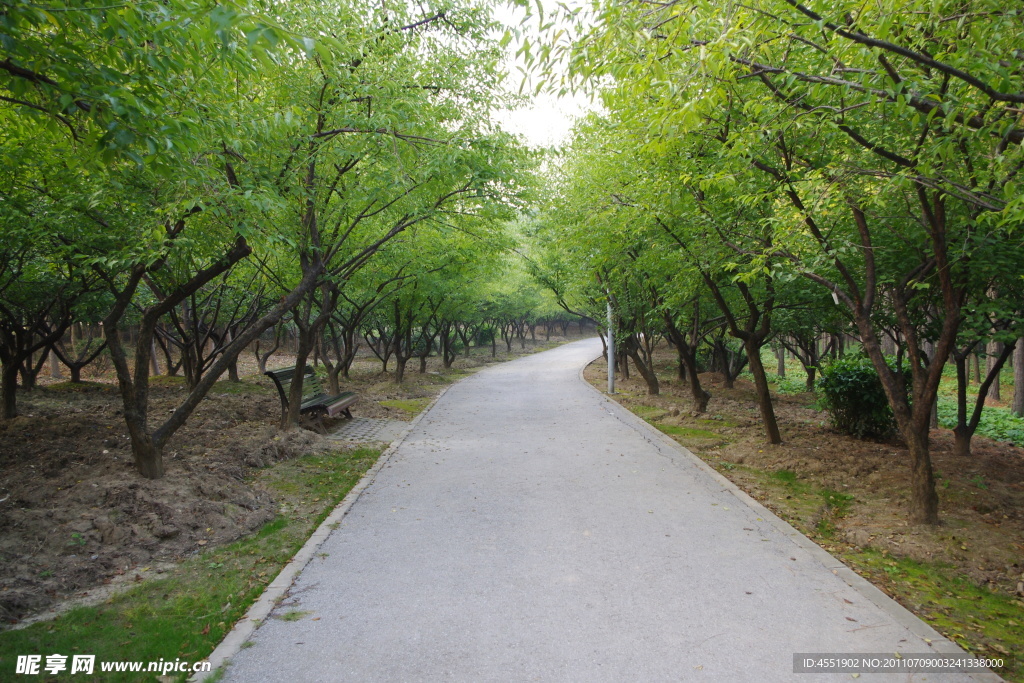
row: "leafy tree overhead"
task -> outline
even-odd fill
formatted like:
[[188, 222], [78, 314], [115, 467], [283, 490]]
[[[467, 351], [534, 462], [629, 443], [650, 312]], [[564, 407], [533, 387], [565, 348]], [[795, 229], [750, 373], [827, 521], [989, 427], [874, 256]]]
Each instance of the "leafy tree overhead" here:
[[[1024, 136], [1019, 123], [1024, 94], [1024, 56], [1013, 41], [1021, 27], [1020, 10], [993, 1], [872, 3], [759, 0], [753, 3], [601, 2], [567, 41], [564, 30], [531, 56], [538, 62], [566, 60], [577, 83], [602, 89], [603, 102], [626, 133], [608, 143], [614, 150], [639, 149], [682, 170], [665, 176], [666, 188], [685, 186], [704, 209], [687, 215], [715, 227], [717, 241], [735, 251], [737, 283], [761, 274], [784, 278], [796, 275], [819, 285], [846, 308], [877, 373], [910, 453], [913, 521], [935, 523], [938, 510], [927, 437], [944, 359], [948, 358], [967, 313], [965, 305], [983, 279], [971, 273], [991, 255], [990, 246], [1015, 247], [1024, 209], [1019, 188]], [[909, 382], [903, 382], [903, 364], [890, 367], [883, 354], [884, 321], [889, 319], [908, 361]], [[730, 201], [713, 206], [699, 195], [728, 197]], [[932, 309], [931, 325], [922, 324], [920, 312]], [[760, 234], [760, 244], [740, 237]]]

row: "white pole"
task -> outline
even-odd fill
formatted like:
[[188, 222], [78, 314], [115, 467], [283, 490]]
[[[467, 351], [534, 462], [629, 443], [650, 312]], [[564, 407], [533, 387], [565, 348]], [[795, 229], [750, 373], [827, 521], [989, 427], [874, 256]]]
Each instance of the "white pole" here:
[[607, 304], [607, 318], [608, 322], [607, 329], [608, 372], [608, 394], [615, 394], [615, 363], [614, 334], [613, 313], [610, 298]]

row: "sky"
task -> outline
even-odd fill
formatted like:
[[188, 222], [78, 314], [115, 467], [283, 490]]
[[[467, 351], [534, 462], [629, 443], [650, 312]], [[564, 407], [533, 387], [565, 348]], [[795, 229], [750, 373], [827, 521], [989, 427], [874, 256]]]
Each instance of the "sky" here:
[[[497, 117], [505, 129], [523, 136], [532, 147], [553, 147], [567, 141], [575, 118], [583, 114], [591, 106], [588, 99], [579, 95], [559, 98], [551, 94], [541, 93], [530, 98], [532, 105], [514, 111], [502, 110]], [[518, 46], [514, 40], [506, 49], [507, 53], [506, 69], [510, 74], [505, 85], [510, 91], [518, 92], [521, 77], [515, 54]], [[503, 4], [496, 7], [495, 16], [506, 25], [518, 25], [522, 20], [523, 10]]]

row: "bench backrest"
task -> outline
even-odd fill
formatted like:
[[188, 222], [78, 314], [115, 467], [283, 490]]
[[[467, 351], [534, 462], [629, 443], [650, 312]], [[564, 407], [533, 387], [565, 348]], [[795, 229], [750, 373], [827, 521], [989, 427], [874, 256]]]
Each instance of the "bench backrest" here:
[[[295, 372], [295, 367], [290, 367], [267, 371], [265, 374], [273, 379], [281, 397], [283, 404], [287, 406], [290, 388]], [[302, 386], [302, 395], [303, 401], [324, 394], [322, 383], [319, 378], [310, 366], [306, 366]]]

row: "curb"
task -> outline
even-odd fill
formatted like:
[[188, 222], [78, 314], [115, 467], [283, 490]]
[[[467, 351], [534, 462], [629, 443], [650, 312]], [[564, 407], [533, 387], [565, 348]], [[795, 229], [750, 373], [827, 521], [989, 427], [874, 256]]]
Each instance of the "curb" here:
[[406, 439], [411, 432], [441, 398], [455, 384], [450, 384], [442, 389], [440, 393], [410, 422], [408, 427], [386, 448], [375, 463], [361, 478], [316, 529], [306, 542], [267, 587], [242, 618], [238, 620], [221, 642], [205, 660], [210, 662], [212, 670], [195, 674], [188, 680], [192, 683], [200, 683], [212, 677], [230, 663], [230, 658], [239, 652], [264, 619], [268, 617], [279, 601], [288, 591], [297, 577], [313, 557], [319, 548]]
[[[578, 379], [601, 397], [620, 420], [644, 434], [647, 438], [674, 450], [697, 467], [767, 522], [869, 601], [885, 612], [897, 623], [922, 640], [923, 644], [936, 653], [971, 659], [978, 659], [940, 633], [784, 520], [749, 495], [703, 460], [673, 439], [637, 416], [586, 380], [584, 374], [587, 367], [602, 357], [599, 356], [582, 367], [578, 374]], [[978, 667], [965, 674], [971, 680], [999, 683], [1005, 680], [989, 669]]]

